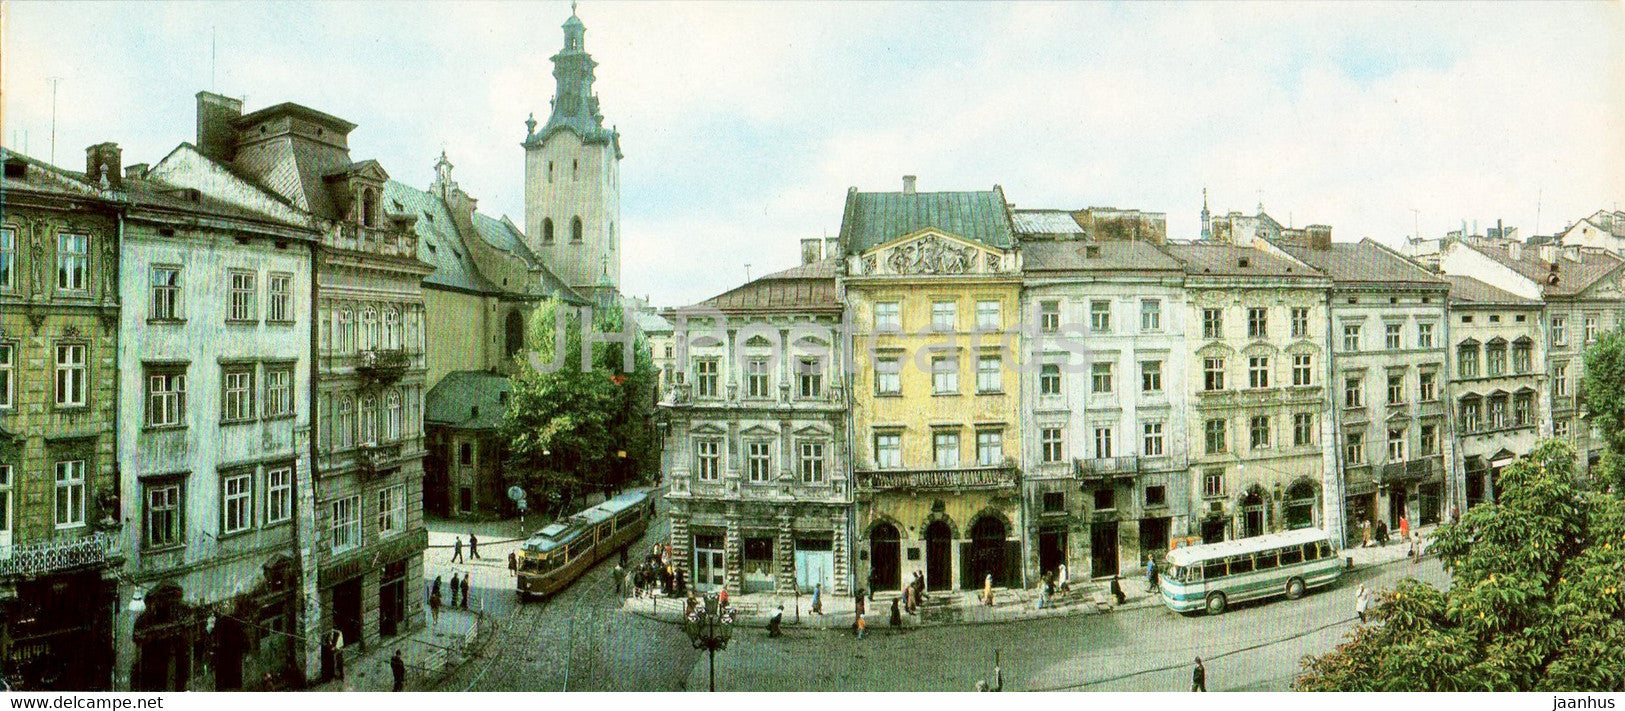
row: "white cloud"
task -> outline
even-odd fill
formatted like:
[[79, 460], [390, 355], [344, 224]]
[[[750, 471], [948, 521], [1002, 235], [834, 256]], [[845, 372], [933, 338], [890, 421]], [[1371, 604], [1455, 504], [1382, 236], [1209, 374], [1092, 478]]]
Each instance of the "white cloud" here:
[[[626, 289], [666, 303], [692, 302], [736, 285], [747, 261], [756, 275], [794, 263], [798, 238], [836, 233], [846, 188], [894, 189], [903, 173], [919, 174], [921, 189], [984, 189], [998, 182], [1022, 206], [1110, 205], [1165, 211], [1174, 236], [1195, 236], [1203, 186], [1216, 210], [1252, 210], [1260, 196], [1279, 218], [1329, 223], [1341, 240], [1369, 235], [1396, 244], [1419, 219], [1425, 234], [1500, 217], [1532, 234], [1538, 195], [1541, 229], [1548, 232], [1625, 196], [1625, 24], [1620, 5], [1028, 4], [729, 3], [681, 4], [594, 2], [581, 6], [606, 118], [624, 133], [623, 212], [627, 238]], [[250, 109], [293, 100], [356, 122], [353, 154], [379, 159], [396, 179], [424, 185], [443, 145], [457, 166], [457, 178], [488, 212], [521, 217], [523, 119], [533, 110], [545, 121], [566, 4], [6, 4], [4, 139], [26, 129], [32, 154], [47, 154], [50, 76], [62, 76], [57, 161], [76, 166], [84, 145], [120, 140], [129, 162], [155, 160], [192, 133], [192, 93], [208, 86], [211, 27], [218, 39], [216, 84], [223, 93], [247, 96]]]

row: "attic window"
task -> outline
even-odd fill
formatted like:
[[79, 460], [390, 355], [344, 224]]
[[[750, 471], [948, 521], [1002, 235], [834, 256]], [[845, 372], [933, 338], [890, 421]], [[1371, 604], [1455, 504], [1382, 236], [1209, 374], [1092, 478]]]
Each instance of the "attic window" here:
[[1100, 255], [1100, 247], [1096, 245], [1089, 245], [1085, 247], [1085, 253], [1087, 258], [1098, 258]]
[[27, 168], [27, 163], [20, 159], [16, 158], [6, 159], [4, 166], [4, 176], [9, 179], [16, 179], [21, 180], [26, 178]]
[[1250, 258], [1246, 257], [1240, 257], [1238, 261], [1239, 268], [1246, 268], [1250, 266]]
[[429, 211], [425, 211], [422, 213], [427, 221], [434, 222], [434, 217]]

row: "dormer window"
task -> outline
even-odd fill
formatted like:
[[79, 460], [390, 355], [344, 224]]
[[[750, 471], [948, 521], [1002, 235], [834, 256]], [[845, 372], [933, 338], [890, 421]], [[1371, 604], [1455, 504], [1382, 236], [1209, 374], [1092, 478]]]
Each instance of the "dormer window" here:
[[363, 186], [359, 191], [360, 195], [359, 212], [358, 216], [362, 225], [368, 227], [375, 227], [378, 223], [378, 198], [377, 191]]

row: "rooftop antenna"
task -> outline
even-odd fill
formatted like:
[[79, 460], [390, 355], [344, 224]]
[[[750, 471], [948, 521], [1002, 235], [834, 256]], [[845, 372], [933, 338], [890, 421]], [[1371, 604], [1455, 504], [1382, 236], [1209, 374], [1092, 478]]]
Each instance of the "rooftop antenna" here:
[[1413, 238], [1420, 241], [1419, 224], [1419, 210], [1415, 208], [1410, 209], [1413, 213]]
[[1541, 205], [1543, 198], [1543, 188], [1537, 192], [1537, 215], [1535, 227], [1535, 235], [1540, 235]]
[[751, 281], [750, 274], [751, 263], [745, 263], [744, 265], [746, 278], [746, 282]]
[[51, 130], [50, 153], [50, 163], [55, 166], [54, 154], [56, 142], [57, 104], [58, 85], [62, 77], [50, 77], [46, 80], [51, 83], [52, 97], [52, 109]]
[[217, 91], [216, 72], [216, 50], [217, 46], [216, 37], [216, 28], [211, 25], [211, 66], [210, 91], [213, 92]]

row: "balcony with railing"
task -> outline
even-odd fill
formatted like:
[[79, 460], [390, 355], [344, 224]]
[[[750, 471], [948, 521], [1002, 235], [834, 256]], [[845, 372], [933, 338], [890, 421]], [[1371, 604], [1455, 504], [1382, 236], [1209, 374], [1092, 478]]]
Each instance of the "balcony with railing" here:
[[1009, 465], [919, 470], [862, 470], [855, 472], [858, 489], [862, 491], [929, 491], [992, 490], [1018, 487], [1020, 480], [1020, 472]]
[[391, 385], [398, 381], [412, 365], [413, 355], [402, 349], [368, 349], [359, 352], [355, 371], [363, 377], [383, 386]]
[[400, 465], [402, 452], [402, 445], [398, 443], [381, 444], [377, 443], [368, 443], [357, 446], [356, 453], [357, 470], [365, 476], [376, 476]]
[[1140, 472], [1142, 463], [1140, 457], [1133, 455], [1111, 457], [1082, 459], [1076, 459], [1075, 476], [1081, 480], [1099, 480], [1120, 477], [1132, 477]]
[[1443, 472], [1442, 455], [1433, 455], [1405, 461], [1387, 463], [1375, 470], [1375, 482], [1380, 485], [1400, 483], [1423, 480]]
[[122, 536], [115, 532], [97, 532], [84, 537], [46, 540], [5, 546], [0, 546], [0, 577], [15, 576], [33, 577], [78, 568], [102, 566], [117, 560], [122, 553]]

